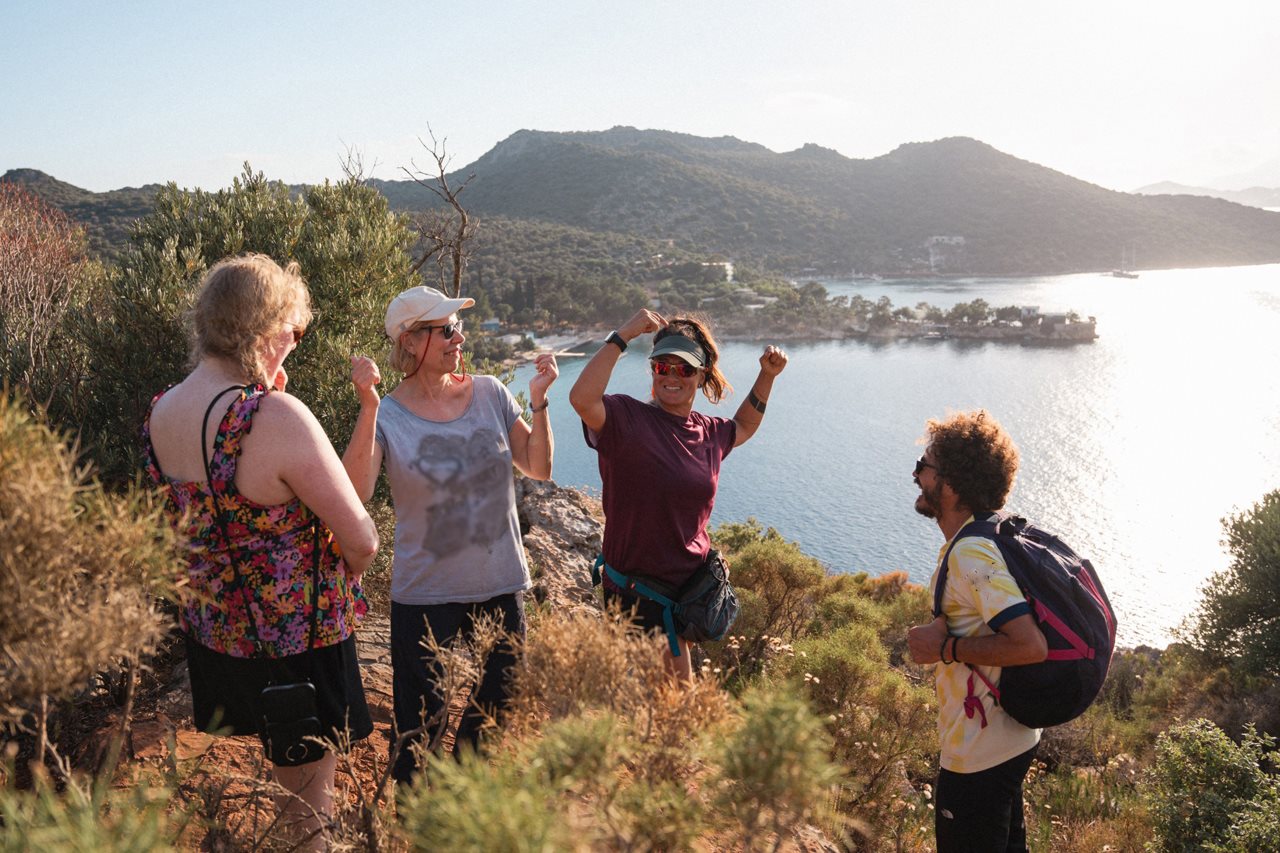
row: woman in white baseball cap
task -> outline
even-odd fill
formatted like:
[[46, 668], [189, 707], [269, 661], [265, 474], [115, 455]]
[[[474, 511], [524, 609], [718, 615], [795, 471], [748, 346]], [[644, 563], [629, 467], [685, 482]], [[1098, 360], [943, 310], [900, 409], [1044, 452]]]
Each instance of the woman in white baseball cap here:
[[[531, 586], [515, 505], [512, 464], [528, 477], [543, 480], [550, 478], [554, 451], [546, 394], [559, 372], [553, 355], [539, 355], [529, 389], [532, 425], [521, 418], [521, 407], [502, 382], [491, 376], [466, 374], [462, 351], [465, 338], [459, 312], [475, 305], [470, 297], [451, 298], [432, 287], [418, 286], [400, 293], [387, 308], [385, 328], [392, 342], [391, 365], [405, 376], [384, 399], [375, 388], [381, 378], [377, 363], [365, 356], [352, 357], [352, 379], [362, 407], [343, 462], [362, 501], [372, 497], [380, 467], [386, 466], [396, 517], [391, 593], [391, 633], [395, 724], [397, 733], [429, 726], [398, 752], [392, 774], [399, 782], [411, 781], [416, 771], [410, 743], [425, 738], [430, 744], [445, 722], [438, 664], [420, 645], [428, 629], [442, 646], [460, 634], [469, 638], [479, 618], [495, 618], [511, 636], [524, 635], [523, 592]], [[513, 645], [503, 642], [491, 653], [456, 737], [455, 754], [466, 744], [475, 745], [485, 716], [500, 714], [508, 698], [507, 672], [515, 662]]]

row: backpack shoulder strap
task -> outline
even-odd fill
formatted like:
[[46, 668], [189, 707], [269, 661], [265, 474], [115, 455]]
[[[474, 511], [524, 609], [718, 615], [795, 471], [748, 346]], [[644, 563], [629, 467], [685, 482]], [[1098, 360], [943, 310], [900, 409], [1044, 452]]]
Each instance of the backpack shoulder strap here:
[[934, 588], [933, 614], [935, 618], [942, 614], [942, 602], [947, 579], [950, 557], [957, 544], [964, 538], [973, 535], [984, 535], [994, 538], [1000, 518], [998, 514], [992, 516], [972, 521], [967, 524], [958, 531], [944, 555], [938, 567], [938, 576]]

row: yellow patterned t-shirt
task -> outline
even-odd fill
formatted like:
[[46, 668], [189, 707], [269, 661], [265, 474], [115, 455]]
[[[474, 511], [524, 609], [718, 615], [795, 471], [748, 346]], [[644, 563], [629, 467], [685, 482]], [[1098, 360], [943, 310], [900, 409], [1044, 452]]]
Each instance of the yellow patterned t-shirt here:
[[[942, 768], [956, 773], [971, 773], [989, 769], [1026, 751], [1039, 742], [1041, 730], [1025, 727], [1008, 716], [996, 703], [983, 681], [963, 663], [946, 665], [935, 664], [937, 697], [939, 702], [939, 733]], [[967, 536], [959, 540], [950, 556], [942, 607], [950, 634], [960, 637], [985, 636], [995, 633], [994, 627], [1028, 611], [1026, 600], [1009, 572], [996, 543], [984, 537]], [[992, 684], [999, 685], [1001, 667], [976, 667]], [[982, 704], [965, 711], [971, 674], [974, 697]], [[939, 566], [951, 542], [946, 542], [939, 553]], [[929, 585], [933, 593], [939, 573], [936, 569]], [[987, 726], [982, 725], [984, 712]]]

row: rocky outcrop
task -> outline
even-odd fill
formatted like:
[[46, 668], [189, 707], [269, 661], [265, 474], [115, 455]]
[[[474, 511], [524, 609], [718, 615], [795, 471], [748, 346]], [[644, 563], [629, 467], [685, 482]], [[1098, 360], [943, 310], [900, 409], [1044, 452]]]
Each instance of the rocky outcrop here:
[[600, 609], [591, 583], [591, 567], [602, 547], [603, 513], [599, 502], [580, 491], [558, 486], [552, 481], [538, 481], [520, 477], [516, 481], [517, 506], [523, 539], [534, 583], [533, 594], [539, 602], [549, 603], [551, 607], [565, 610]]

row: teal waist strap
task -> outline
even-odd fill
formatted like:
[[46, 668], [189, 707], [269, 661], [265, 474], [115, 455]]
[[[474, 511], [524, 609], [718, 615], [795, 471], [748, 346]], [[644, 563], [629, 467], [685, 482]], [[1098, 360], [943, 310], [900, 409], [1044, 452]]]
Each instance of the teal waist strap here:
[[602, 585], [601, 568], [608, 578], [619, 587], [636, 593], [662, 606], [663, 610], [663, 621], [671, 652], [674, 657], [680, 657], [681, 653], [673, 615], [679, 612], [681, 605], [669, 597], [657, 591], [643, 581], [623, 574], [607, 564], [602, 554], [596, 558], [592, 568], [593, 585]]

